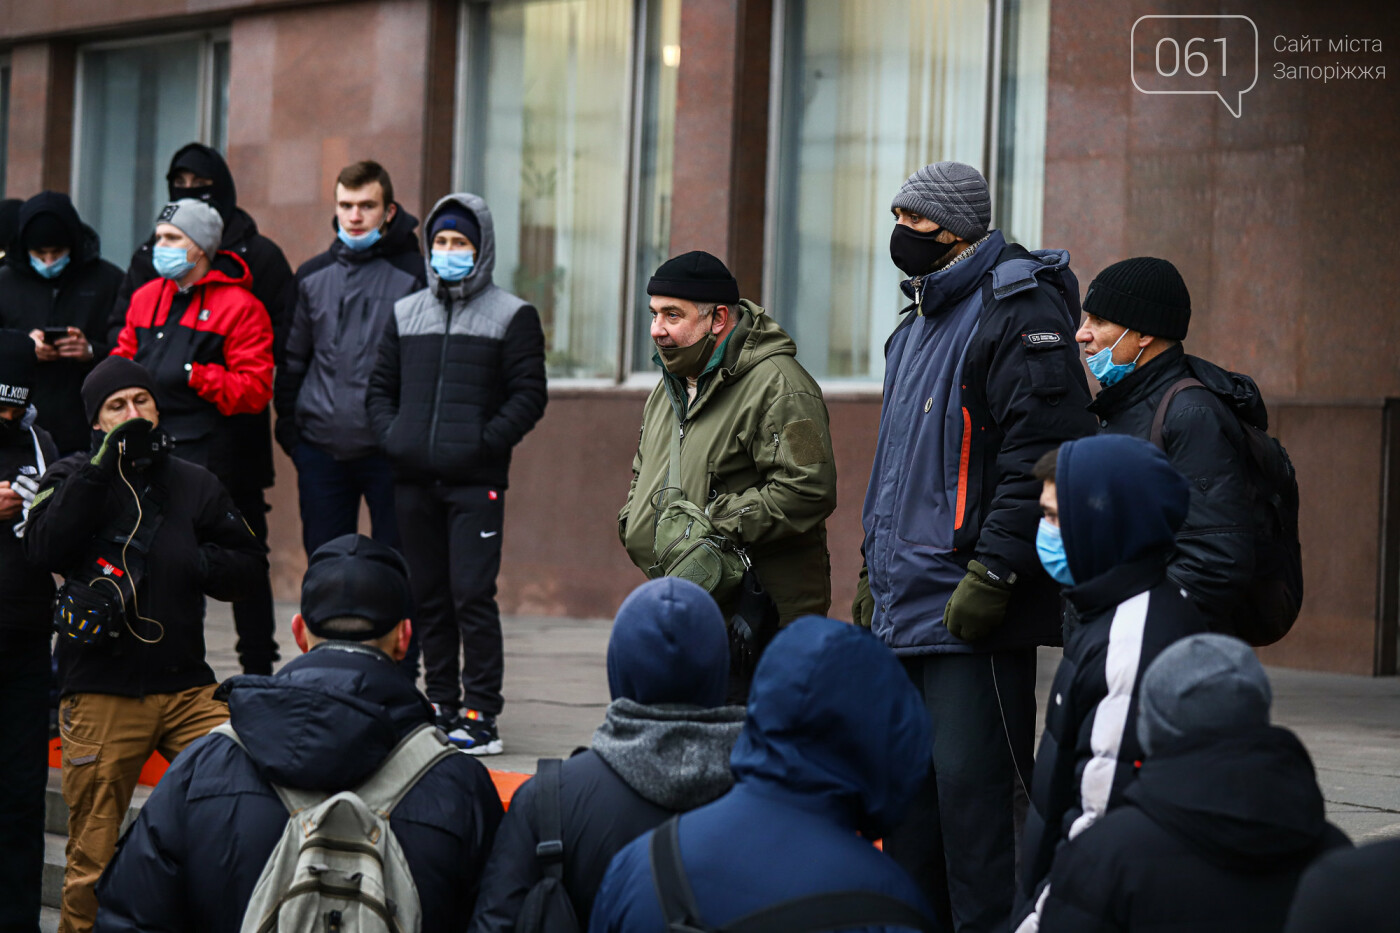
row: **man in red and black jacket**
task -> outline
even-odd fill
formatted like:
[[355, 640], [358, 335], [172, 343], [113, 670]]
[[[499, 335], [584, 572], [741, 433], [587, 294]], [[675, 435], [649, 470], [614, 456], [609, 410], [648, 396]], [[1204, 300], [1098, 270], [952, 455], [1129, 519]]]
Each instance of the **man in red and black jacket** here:
[[222, 233], [222, 218], [210, 205], [185, 198], [165, 206], [156, 225], [154, 262], [161, 276], [135, 291], [113, 353], [135, 360], [151, 372], [162, 400], [163, 423], [175, 442], [175, 455], [208, 468], [230, 489], [236, 483], [229, 417], [263, 411], [270, 402], [273, 370], [272, 331], [265, 309], [247, 288], [252, 280], [246, 264], [237, 255], [217, 249]]

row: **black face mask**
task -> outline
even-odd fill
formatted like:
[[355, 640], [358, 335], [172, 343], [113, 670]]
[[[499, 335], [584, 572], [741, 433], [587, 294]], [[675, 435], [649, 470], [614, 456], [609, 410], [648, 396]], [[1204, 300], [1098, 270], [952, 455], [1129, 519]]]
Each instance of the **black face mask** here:
[[952, 249], [956, 242], [942, 243], [935, 239], [944, 231], [941, 229], [927, 233], [920, 233], [903, 224], [896, 224], [891, 234], [890, 253], [893, 263], [908, 276], [915, 277], [929, 274], [934, 271], [939, 261]]
[[199, 200], [213, 204], [214, 192], [214, 184], [186, 187], [180, 187], [173, 183], [169, 183], [168, 189], [171, 200], [190, 199]]
[[27, 433], [23, 425], [24, 417], [12, 419], [6, 419], [0, 420], [0, 443], [9, 443], [22, 434]]

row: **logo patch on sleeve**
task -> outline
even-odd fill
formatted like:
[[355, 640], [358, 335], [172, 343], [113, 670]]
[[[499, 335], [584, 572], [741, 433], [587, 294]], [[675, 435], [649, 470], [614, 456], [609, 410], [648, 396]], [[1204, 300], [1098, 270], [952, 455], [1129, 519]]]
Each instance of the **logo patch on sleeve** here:
[[1028, 349], [1044, 349], [1061, 346], [1064, 342], [1062, 335], [1057, 332], [1034, 332], [1022, 334], [1023, 346]]

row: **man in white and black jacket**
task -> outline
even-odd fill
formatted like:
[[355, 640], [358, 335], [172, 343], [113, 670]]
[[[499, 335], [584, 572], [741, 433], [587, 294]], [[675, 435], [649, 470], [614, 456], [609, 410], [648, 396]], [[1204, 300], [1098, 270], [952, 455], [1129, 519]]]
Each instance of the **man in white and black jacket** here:
[[123, 596], [112, 598], [109, 630], [118, 635], [90, 645], [61, 632], [58, 639], [63, 796], [69, 807], [67, 859], [60, 928], [75, 933], [91, 929], [98, 908], [93, 888], [111, 856], [142, 766], [154, 750], [171, 761], [188, 745], [227, 718], [226, 704], [214, 699], [215, 677], [204, 656], [204, 596], [227, 601], [240, 599], [267, 577], [267, 554], [215, 476], [203, 467], [170, 455], [173, 444], [159, 426], [160, 415], [150, 373], [136, 362], [114, 355], [96, 366], [83, 383], [83, 402], [93, 427], [92, 453], [75, 454], [56, 463], [45, 474], [29, 514], [25, 538], [26, 554], [39, 567], [95, 589], [110, 579]]
[[1044, 512], [1036, 548], [1049, 574], [1067, 588], [1065, 652], [1050, 691], [1044, 731], [1035, 765], [1021, 858], [1022, 891], [1033, 913], [1018, 929], [1033, 933], [1038, 919], [1033, 910], [1058, 848], [1118, 805], [1143, 755], [1136, 733], [1139, 684], [1144, 671], [1159, 653], [1181, 638], [1206, 630], [1204, 620], [1179, 586], [1167, 578], [1167, 567], [1175, 552], [1174, 535], [1187, 514], [1190, 493], [1187, 482], [1159, 449], [1144, 440], [1120, 435], [1103, 435], [1069, 442], [1043, 456], [1035, 469], [1044, 486], [1040, 501]]
[[0, 929], [38, 929], [44, 858], [44, 807], [48, 765], [48, 721], [52, 603], [54, 588], [52, 577], [25, 558], [22, 540], [30, 508], [47, 465], [57, 459], [58, 452], [49, 434], [35, 424], [36, 410], [29, 400], [34, 384], [36, 365], [33, 341], [20, 330], [0, 330], [0, 594], [0, 747], [6, 750], [0, 758], [0, 892]]
[[438, 709], [440, 724], [454, 742], [473, 754], [499, 754], [503, 748], [495, 722], [502, 708], [503, 649], [495, 586], [500, 563], [504, 503], [512, 450], [542, 417], [546, 405], [545, 340], [538, 312], [530, 303], [494, 285], [495, 244], [491, 214], [484, 200], [474, 194], [452, 194], [437, 202], [423, 226], [427, 287], [398, 301], [387, 324], [366, 397], [369, 420], [394, 471], [397, 518], [413, 586], [428, 696]]

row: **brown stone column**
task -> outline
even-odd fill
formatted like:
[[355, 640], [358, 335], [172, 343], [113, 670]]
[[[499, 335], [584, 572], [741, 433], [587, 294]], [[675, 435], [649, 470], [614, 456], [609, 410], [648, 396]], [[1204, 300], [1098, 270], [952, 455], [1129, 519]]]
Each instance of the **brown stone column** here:
[[678, 76], [671, 249], [673, 253], [704, 248], [725, 260], [737, 277], [744, 295], [756, 297], [761, 291], [772, 9], [772, 0], [682, 0], [680, 33], [681, 57]]
[[53, 41], [16, 45], [11, 50], [11, 81], [6, 196], [26, 198], [45, 189], [68, 192], [70, 185], [75, 69], [74, 46], [69, 42]]

